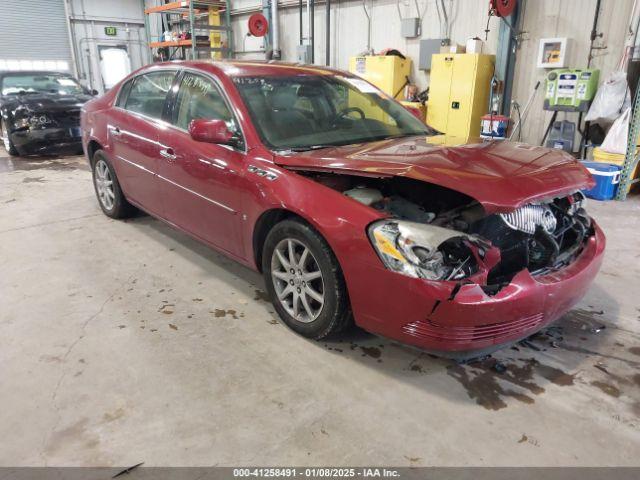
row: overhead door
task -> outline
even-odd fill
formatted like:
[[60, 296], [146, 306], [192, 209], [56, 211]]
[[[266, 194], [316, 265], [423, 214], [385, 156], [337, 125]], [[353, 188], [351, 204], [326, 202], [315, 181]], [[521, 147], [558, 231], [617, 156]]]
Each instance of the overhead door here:
[[3, 0], [0, 18], [0, 30], [2, 37], [0, 44], [0, 70], [34, 69], [57, 70], [72, 70], [72, 59], [64, 4], [64, 0]]

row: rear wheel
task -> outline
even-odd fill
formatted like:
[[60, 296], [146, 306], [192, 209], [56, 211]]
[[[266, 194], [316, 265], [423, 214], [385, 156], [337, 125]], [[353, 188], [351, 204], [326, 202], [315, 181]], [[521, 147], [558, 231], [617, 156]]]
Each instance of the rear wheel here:
[[13, 143], [10, 138], [8, 129], [5, 125], [5, 122], [0, 121], [0, 132], [4, 146], [5, 150], [7, 151], [9, 155], [14, 156], [20, 155]]
[[123, 194], [117, 179], [114, 169], [106, 156], [102, 150], [97, 150], [93, 157], [93, 183], [100, 207], [106, 215], [112, 218], [125, 218], [130, 216], [135, 212], [135, 208], [127, 201]]
[[279, 223], [269, 232], [264, 245], [262, 266], [266, 285], [274, 306], [281, 318], [289, 327], [308, 338], [319, 339], [342, 330], [350, 324], [351, 315], [345, 282], [337, 259], [324, 239], [311, 226], [296, 220], [286, 220]]

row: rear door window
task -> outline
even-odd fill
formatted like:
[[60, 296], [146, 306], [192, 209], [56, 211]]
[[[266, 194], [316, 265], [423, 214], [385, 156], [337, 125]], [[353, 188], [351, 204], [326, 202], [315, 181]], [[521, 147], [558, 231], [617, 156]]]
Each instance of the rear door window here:
[[125, 109], [134, 112], [139, 113], [154, 118], [161, 118], [168, 92], [169, 92], [173, 83], [176, 73], [173, 71], [160, 71], [137, 76], [126, 98]]

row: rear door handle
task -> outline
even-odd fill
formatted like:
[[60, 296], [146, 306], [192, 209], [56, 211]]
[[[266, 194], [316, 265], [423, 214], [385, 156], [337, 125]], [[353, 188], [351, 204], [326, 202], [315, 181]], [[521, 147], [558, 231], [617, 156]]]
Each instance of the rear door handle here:
[[120, 136], [122, 133], [119, 128], [120, 127], [111, 127], [111, 134], [114, 136]]
[[175, 160], [176, 156], [172, 148], [167, 148], [165, 149], [161, 149], [159, 153], [160, 153], [161, 156], [170, 160]]

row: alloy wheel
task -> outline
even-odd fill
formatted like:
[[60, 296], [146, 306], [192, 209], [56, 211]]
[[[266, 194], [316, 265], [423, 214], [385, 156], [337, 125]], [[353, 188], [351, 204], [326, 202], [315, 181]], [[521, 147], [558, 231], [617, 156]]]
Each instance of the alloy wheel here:
[[112, 210], [114, 206], [115, 196], [113, 185], [113, 180], [107, 163], [104, 160], [100, 159], [95, 163], [95, 174], [94, 179], [99, 199], [103, 207], [107, 210]]
[[273, 252], [271, 260], [271, 276], [277, 297], [283, 308], [296, 320], [303, 323], [313, 322], [321, 313], [325, 301], [323, 276], [318, 263], [307, 245], [296, 239], [286, 238], [279, 242]]
[[4, 122], [0, 122], [0, 134], [2, 138], [3, 144], [6, 151], [9, 152], [11, 146], [9, 140], [9, 134], [4, 124]]

